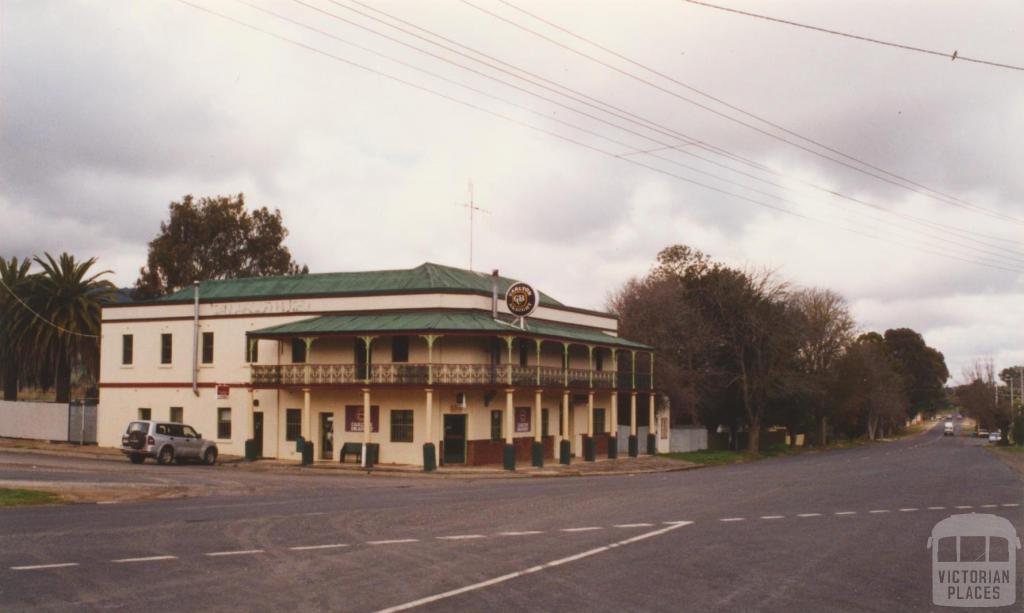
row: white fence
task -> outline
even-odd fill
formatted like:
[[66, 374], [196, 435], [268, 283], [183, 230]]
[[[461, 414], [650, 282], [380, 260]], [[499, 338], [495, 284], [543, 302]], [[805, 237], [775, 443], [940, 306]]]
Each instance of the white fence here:
[[672, 452], [682, 452], [695, 451], [708, 448], [708, 444], [707, 429], [702, 426], [689, 427], [677, 426], [670, 429], [669, 447]]
[[0, 437], [92, 443], [96, 441], [96, 405], [70, 405], [66, 403], [6, 401], [0, 400]]

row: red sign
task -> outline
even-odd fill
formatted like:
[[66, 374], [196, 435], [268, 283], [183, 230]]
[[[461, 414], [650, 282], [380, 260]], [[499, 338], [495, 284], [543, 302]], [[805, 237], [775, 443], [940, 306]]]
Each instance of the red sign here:
[[230, 386], [226, 384], [217, 384], [216, 389], [217, 399], [229, 399]]
[[517, 407], [515, 410], [515, 432], [520, 433], [526, 433], [531, 432], [531, 409], [528, 407]]
[[[349, 405], [345, 407], [345, 431], [350, 432], [363, 432], [363, 405]], [[379, 406], [371, 406], [371, 432], [379, 432]]]

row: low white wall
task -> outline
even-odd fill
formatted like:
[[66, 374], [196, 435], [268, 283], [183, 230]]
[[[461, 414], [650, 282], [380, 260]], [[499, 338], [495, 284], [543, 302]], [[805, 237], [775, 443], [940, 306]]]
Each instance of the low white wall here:
[[33, 439], [66, 441], [68, 436], [68, 403], [30, 402], [0, 401], [0, 437]]
[[672, 427], [670, 437], [669, 444], [671, 452], [681, 452], [696, 451], [702, 449], [707, 449], [707, 429], [701, 426], [691, 427], [677, 427]]

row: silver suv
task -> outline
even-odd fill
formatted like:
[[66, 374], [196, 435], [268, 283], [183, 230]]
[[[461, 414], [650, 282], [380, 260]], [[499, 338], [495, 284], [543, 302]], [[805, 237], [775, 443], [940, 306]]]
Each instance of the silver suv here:
[[216, 464], [218, 450], [214, 442], [204, 439], [189, 425], [170, 422], [142, 421], [131, 421], [122, 437], [121, 451], [135, 464], [142, 464], [147, 457], [155, 458], [159, 464], [168, 464], [174, 461], [197, 460], [209, 465]]

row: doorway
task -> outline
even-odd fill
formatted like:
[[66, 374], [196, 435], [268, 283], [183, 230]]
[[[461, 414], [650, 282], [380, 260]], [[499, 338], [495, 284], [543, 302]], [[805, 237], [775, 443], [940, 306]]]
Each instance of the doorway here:
[[320, 439], [321, 459], [332, 459], [333, 455], [333, 433], [334, 417], [333, 413], [320, 412]]
[[258, 411], [253, 413], [253, 428], [256, 457], [263, 457], [264, 416], [264, 412]]
[[466, 460], [466, 431], [467, 415], [444, 415], [444, 429], [443, 450], [444, 448], [443, 460], [444, 464], [464, 464]]

